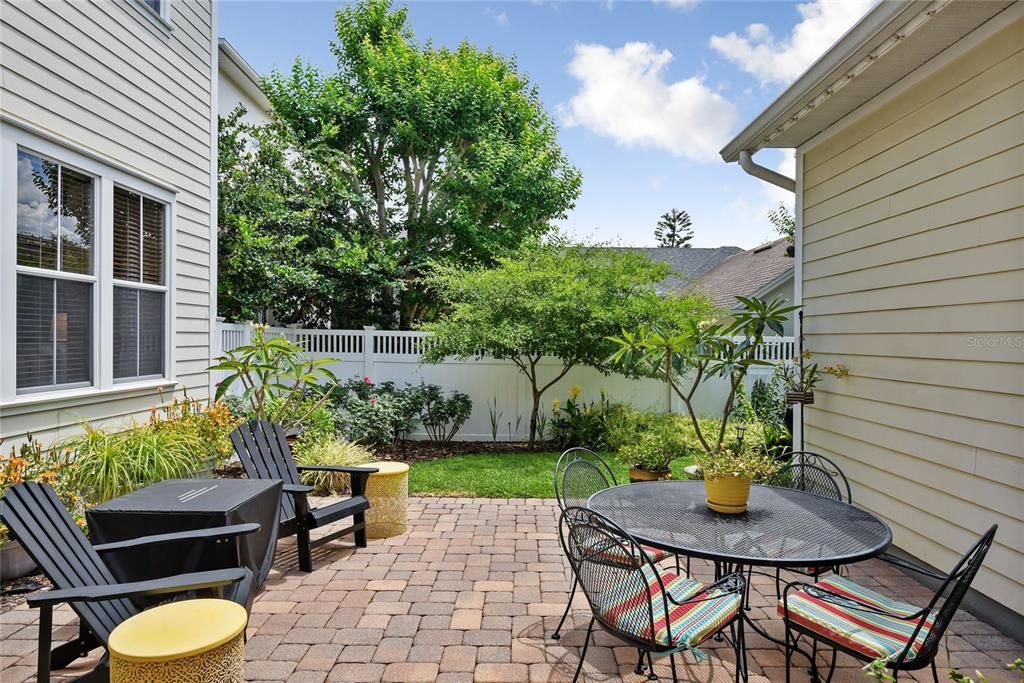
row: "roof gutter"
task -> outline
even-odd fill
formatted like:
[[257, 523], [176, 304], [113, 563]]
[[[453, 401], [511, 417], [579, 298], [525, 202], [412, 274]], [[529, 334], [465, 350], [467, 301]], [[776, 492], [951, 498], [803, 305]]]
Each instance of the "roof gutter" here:
[[749, 150], [740, 150], [738, 157], [738, 161], [741, 168], [750, 175], [794, 193], [796, 187], [795, 180], [770, 169], [760, 165], [753, 161], [753, 153]]

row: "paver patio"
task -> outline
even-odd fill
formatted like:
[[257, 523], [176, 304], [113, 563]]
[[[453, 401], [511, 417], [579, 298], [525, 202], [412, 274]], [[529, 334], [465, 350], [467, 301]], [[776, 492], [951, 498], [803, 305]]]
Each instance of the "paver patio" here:
[[[410, 532], [355, 551], [341, 543], [321, 547], [314, 555], [314, 572], [299, 573], [293, 546], [280, 544], [276, 567], [254, 607], [248, 627], [246, 679], [320, 683], [325, 681], [410, 683], [436, 681], [440, 683], [571, 681], [590, 610], [578, 596], [577, 628], [567, 628], [560, 643], [548, 638], [563, 610], [569, 586], [568, 571], [556, 536], [557, 508], [553, 500], [429, 499], [409, 499]], [[1024, 653], [1024, 645], [962, 611], [954, 622], [939, 663], [942, 670], [951, 662], [969, 674], [979, 669], [992, 681], [1018, 682], [1002, 667]], [[0, 680], [7, 683], [34, 679], [36, 612], [22, 605], [0, 616]], [[646, 681], [632, 671], [637, 653], [603, 632], [589, 650], [584, 670], [586, 681]], [[852, 579], [915, 603], [928, 599], [931, 590], [882, 562], [869, 561], [850, 568]], [[730, 646], [711, 642], [703, 651], [707, 660], [698, 663], [690, 653], [679, 657], [681, 681], [733, 681], [734, 660]], [[784, 681], [784, 658], [780, 647], [750, 632], [747, 639], [752, 681]], [[752, 616], [779, 638], [782, 625], [774, 610], [774, 581], [755, 575], [751, 601]], [[55, 613], [55, 643], [72, 636], [77, 628], [75, 615], [65, 606]], [[840, 655], [836, 681], [868, 681], [855, 660]], [[709, 580], [711, 567], [695, 561], [696, 576]], [[87, 661], [64, 673], [78, 676], [90, 668]], [[669, 679], [667, 660], [655, 667], [664, 680]], [[916, 680], [931, 680], [930, 673], [915, 675]], [[807, 681], [802, 670], [792, 680]]]

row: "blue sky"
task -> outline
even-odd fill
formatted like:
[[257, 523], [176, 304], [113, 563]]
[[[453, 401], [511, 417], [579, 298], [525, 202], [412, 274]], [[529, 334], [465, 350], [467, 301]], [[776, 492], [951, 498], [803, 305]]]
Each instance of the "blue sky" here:
[[[694, 220], [694, 246], [734, 245], [748, 248], [774, 237], [766, 212], [792, 195], [745, 175], [737, 165], [722, 162], [716, 151], [768, 104], [869, 8], [874, 0], [811, 0], [805, 3], [696, 0], [557, 2], [526, 0], [518, 2], [442, 2], [422, 0], [409, 3], [411, 25], [418, 40], [451, 46], [465, 40], [516, 57], [520, 69], [537, 85], [544, 104], [560, 126], [559, 139], [568, 156], [584, 175], [583, 191], [574, 211], [562, 224], [567, 232], [584, 239], [651, 247], [657, 216], [674, 207], [688, 211]], [[333, 14], [343, 2], [221, 1], [219, 30], [260, 73], [289, 68], [296, 56], [330, 71], [337, 67], [328, 47], [333, 35]], [[765, 150], [757, 161], [793, 175], [791, 158], [782, 151]]]

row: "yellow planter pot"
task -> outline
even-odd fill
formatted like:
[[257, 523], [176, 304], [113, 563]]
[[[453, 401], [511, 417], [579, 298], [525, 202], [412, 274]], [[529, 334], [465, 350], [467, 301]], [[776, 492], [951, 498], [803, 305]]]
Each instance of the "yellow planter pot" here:
[[641, 469], [635, 467], [630, 469], [630, 482], [636, 482], [651, 481], [666, 480], [670, 478], [671, 474], [670, 470], [661, 471]]
[[714, 511], [725, 514], [740, 514], [746, 511], [750, 490], [750, 479], [730, 475], [716, 479], [705, 479], [706, 498], [708, 507]]
[[366, 489], [366, 495], [370, 503], [370, 507], [365, 516], [367, 536], [372, 539], [388, 538], [406, 533], [408, 526], [407, 510], [408, 496], [408, 482], [409, 466], [403, 463], [391, 462], [379, 462], [368, 465], [378, 468], [378, 472], [370, 475]]

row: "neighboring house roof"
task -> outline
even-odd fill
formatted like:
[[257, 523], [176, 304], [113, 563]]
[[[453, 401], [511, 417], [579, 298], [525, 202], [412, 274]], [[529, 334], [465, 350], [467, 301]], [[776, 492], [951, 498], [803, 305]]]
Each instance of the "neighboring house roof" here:
[[662, 294], [684, 291], [694, 280], [732, 255], [743, 250], [732, 245], [712, 248], [681, 248], [659, 247], [652, 248], [634, 247], [616, 247], [617, 250], [641, 253], [655, 261], [667, 263], [674, 273], [666, 278], [657, 289]]
[[720, 151], [725, 162], [736, 162], [742, 150], [753, 152], [763, 148], [796, 148], [872, 99], [1014, 3], [1009, 0], [887, 0], [878, 4], [739, 134]]
[[779, 285], [793, 276], [794, 259], [786, 255], [788, 242], [785, 237], [755, 248], [734, 254], [700, 276], [692, 285], [692, 289], [707, 294], [717, 306], [731, 308], [737, 304], [735, 296], [749, 297], [759, 295]]
[[219, 38], [219, 54], [218, 69], [229, 78], [249, 97], [266, 111], [271, 111], [271, 103], [261, 88], [259, 75], [226, 39]]

